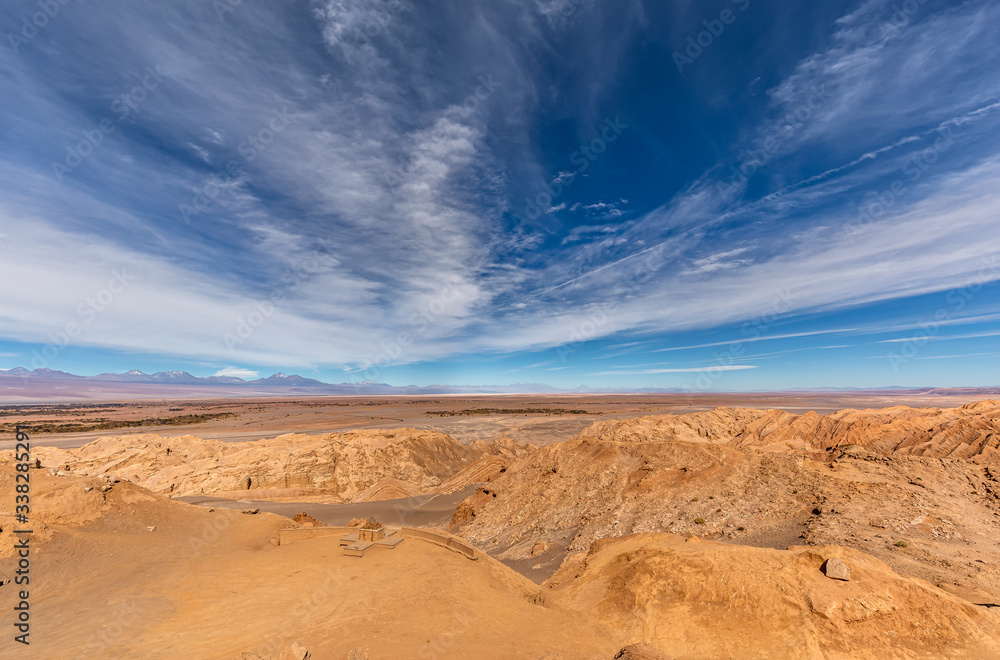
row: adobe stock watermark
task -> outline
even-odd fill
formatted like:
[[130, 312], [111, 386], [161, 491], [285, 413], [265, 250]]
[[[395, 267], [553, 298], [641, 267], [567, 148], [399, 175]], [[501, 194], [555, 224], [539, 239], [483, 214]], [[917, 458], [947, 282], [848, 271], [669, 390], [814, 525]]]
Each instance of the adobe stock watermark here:
[[570, 356], [577, 352], [586, 342], [597, 337], [621, 303], [622, 299], [635, 292], [657, 272], [666, 263], [663, 256], [664, 246], [660, 245], [649, 250], [640, 262], [640, 269], [622, 278], [619, 282], [625, 290], [616, 299], [595, 306], [588, 310], [587, 320], [581, 322], [571, 329], [565, 342], [556, 348], [560, 363], [565, 364]]
[[[374, 608], [375, 593], [360, 594], [351, 588], [350, 576], [341, 566], [333, 568], [327, 567], [323, 576], [325, 580], [317, 579], [312, 583], [316, 585], [311, 592], [303, 595], [287, 612], [292, 621], [304, 621], [312, 619], [321, 609], [326, 620], [337, 620], [348, 612], [349, 605], [358, 606], [359, 611], [370, 604], [360, 602], [366, 596], [371, 599], [370, 607]], [[258, 644], [256, 650], [257, 654], [267, 654], [295, 641], [294, 631], [286, 628], [284, 632], [273, 633], [264, 637]]]
[[420, 646], [417, 657], [421, 660], [437, 660], [444, 654], [452, 655], [455, 650], [451, 650], [460, 636], [468, 632], [473, 627], [475, 620], [469, 613], [460, 612], [452, 624], [440, 632], [433, 641], [428, 640]]
[[556, 9], [553, 13], [564, 19], [568, 19], [582, 7], [584, 0], [558, 0], [558, 5], [554, 7], [549, 7], [549, 10]]
[[283, 286], [272, 291], [266, 299], [255, 301], [253, 305], [254, 309], [245, 316], [238, 317], [232, 332], [223, 333], [222, 339], [231, 355], [237, 347], [247, 342], [253, 335], [275, 312], [278, 306], [285, 301], [286, 296], [319, 272], [320, 268], [320, 261], [314, 257], [310, 256], [302, 260], [294, 270], [290, 270], [285, 274]]
[[75, 309], [77, 318], [66, 323], [60, 331], [49, 333], [50, 343], [40, 350], [32, 351], [31, 369], [47, 368], [50, 362], [54, 359], [97, 318], [99, 314], [109, 307], [120, 294], [135, 280], [135, 276], [128, 274], [124, 267], [112, 271], [108, 284], [93, 295], [87, 297], [77, 305]]
[[[472, 92], [464, 98], [462, 102], [453, 107], [462, 119], [467, 119], [474, 115], [502, 84], [494, 79], [493, 74], [489, 73], [484, 76], [480, 75]], [[383, 180], [391, 187], [399, 186], [403, 181], [403, 175], [387, 167], [382, 173]]]
[[906, 162], [901, 171], [902, 176], [894, 180], [883, 192], [868, 192], [859, 208], [858, 217], [853, 221], [845, 225], [844, 230], [852, 245], [859, 235], [879, 219], [885, 216], [905, 194], [909, 190], [909, 186], [920, 180], [924, 175], [955, 143], [950, 126], [937, 130], [938, 136], [930, 146], [920, 150]]
[[116, 117], [104, 117], [93, 128], [82, 131], [83, 140], [75, 144], [66, 146], [66, 155], [62, 162], [52, 161], [52, 170], [57, 182], [62, 183], [65, 176], [71, 173], [93, 154], [104, 141], [106, 137], [115, 131], [118, 123], [126, 119], [139, 108], [141, 103], [163, 82], [164, 77], [160, 65], [146, 67], [139, 84], [114, 99], [110, 105], [110, 109]]
[[570, 155], [569, 162], [577, 167], [572, 172], [562, 172], [551, 182], [541, 182], [542, 191], [533, 199], [525, 199], [524, 216], [530, 220], [535, 220], [552, 208], [552, 204], [576, 181], [576, 177], [582, 174], [607, 150], [609, 145], [615, 142], [629, 126], [621, 120], [619, 115], [613, 119], [607, 118], [598, 128], [598, 135], [587, 143], [582, 145]]
[[673, 60], [679, 72], [683, 74], [685, 66], [691, 64], [703, 54], [705, 50], [711, 47], [724, 32], [727, 26], [735, 23], [738, 16], [747, 10], [750, 5], [750, 0], [731, 0], [738, 9], [738, 13], [728, 7], [722, 10], [717, 18], [709, 20], [703, 20], [702, 24], [706, 29], [697, 33], [697, 35], [687, 37], [687, 45], [683, 53], [678, 51], [673, 52]]
[[245, 166], [252, 162], [273, 143], [277, 135], [286, 129], [291, 121], [286, 108], [272, 110], [270, 118], [264, 121], [260, 127], [252, 131], [236, 148], [242, 159], [230, 159], [225, 168], [209, 174], [209, 182], [200, 188], [195, 188], [190, 204], [179, 203], [178, 210], [185, 224], [190, 224], [191, 219], [206, 210], [219, 195], [225, 187], [235, 184], [242, 173]]
[[408, 317], [409, 329], [399, 332], [393, 339], [379, 343], [380, 352], [376, 356], [365, 361], [361, 373], [364, 380], [353, 382], [357, 394], [361, 392], [361, 386], [366, 382], [375, 381], [383, 371], [400, 359], [411, 345], [430, 328], [433, 323], [442, 317], [452, 305], [463, 298], [462, 292], [458, 289], [458, 281], [452, 281], [440, 291], [433, 301], [414, 312]]
[[[334, 618], [342, 616], [350, 600], [336, 597], [346, 592], [347, 578], [340, 566], [333, 568], [327, 567], [323, 575], [313, 581], [313, 590], [309, 593], [301, 593], [287, 611], [293, 620], [300, 621], [310, 618], [322, 607], [325, 614]], [[190, 551], [185, 558], [189, 567], [183, 574], [196, 574], [198, 563], [207, 556], [214, 556], [217, 552], [218, 542], [239, 517], [238, 515], [220, 515], [216, 513], [212, 518], [206, 520], [199, 531], [188, 538]], [[271, 652], [293, 641], [290, 631], [272, 633], [264, 636], [258, 642], [257, 653], [269, 657]]]
[[904, 28], [908, 27], [913, 16], [917, 13], [921, 6], [925, 4], [927, 0], [906, 0], [901, 3], [895, 3], [891, 6], [893, 10], [888, 20], [879, 21], [879, 28], [883, 37], [887, 39], [898, 35]]
[[213, 0], [212, 6], [216, 13], [220, 22], [225, 22], [227, 15], [228, 14], [233, 12], [244, 4], [244, 0]]
[[34, 38], [49, 24], [50, 20], [54, 18], [60, 13], [62, 6], [68, 5], [71, 0], [40, 0], [37, 4], [41, 10], [29, 16], [21, 16], [21, 29], [16, 32], [8, 32], [8, 41], [15, 54], [19, 54], [21, 47], [28, 44]]
[[946, 305], [936, 310], [933, 318], [920, 323], [918, 333], [901, 341], [889, 340], [902, 345], [898, 351], [890, 351], [885, 355], [894, 373], [898, 373], [902, 367], [918, 356], [921, 350], [940, 333], [941, 327], [953, 318], [953, 315], [961, 311], [983, 288], [987, 283], [1000, 278], [1000, 254], [982, 258], [983, 267], [961, 286], [949, 290], [945, 296]]
[[[404, 5], [401, 0], [388, 0], [381, 2], [377, 0], [370, 0], [365, 3], [368, 7], [360, 20], [352, 20], [354, 24], [350, 26], [352, 32], [342, 35], [338, 34], [337, 42], [346, 55], [350, 54], [350, 47], [359, 48], [371, 45], [374, 40], [383, 35], [388, 33], [390, 25], [395, 17], [403, 11]], [[331, 17], [337, 18], [339, 23], [342, 19], [335, 8], [330, 10]], [[316, 13], [321, 17], [327, 14], [320, 8]], [[353, 36], [353, 42], [348, 38]]]
[[464, 118], [468, 118], [479, 109], [480, 105], [488, 99], [501, 84], [493, 79], [493, 74], [491, 73], [484, 77], [479, 75], [478, 80], [479, 84], [475, 87], [474, 91], [463, 100], [459, 110], [460, 115]]
[[699, 371], [698, 375], [693, 384], [683, 386], [682, 390], [687, 394], [708, 391], [721, 376], [741, 358], [746, 354], [745, 343], [759, 340], [770, 330], [780, 317], [790, 311], [794, 304], [795, 296], [790, 289], [782, 289], [777, 292], [775, 299], [766, 311], [741, 326], [741, 332], [745, 339], [734, 341], [722, 353], [713, 353], [713, 364]]
[[92, 633], [85, 648], [94, 652], [108, 651], [112, 648], [115, 642], [127, 634], [132, 635], [140, 621], [141, 610], [137, 606], [134, 598], [122, 604], [117, 608], [117, 615], [112, 618], [107, 618], [108, 622], [104, 623], [101, 631]]
[[729, 200], [745, 187], [748, 181], [774, 158], [781, 150], [785, 143], [801, 130], [829, 100], [830, 95], [825, 83], [820, 86], [811, 86], [805, 101], [795, 109], [785, 114], [780, 120], [759, 142], [759, 146], [743, 154], [742, 163], [731, 166], [728, 181], [717, 181], [716, 186], [718, 194], [725, 200]]

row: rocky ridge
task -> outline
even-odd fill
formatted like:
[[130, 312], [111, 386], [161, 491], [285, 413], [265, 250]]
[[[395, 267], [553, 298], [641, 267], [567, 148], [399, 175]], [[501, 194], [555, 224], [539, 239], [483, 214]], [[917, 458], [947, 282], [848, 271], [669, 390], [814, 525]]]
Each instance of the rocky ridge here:
[[[259, 441], [230, 443], [191, 436], [167, 437], [151, 434], [135, 434], [101, 438], [78, 449], [38, 448], [33, 454], [43, 465], [65, 473], [93, 476], [109, 475], [132, 482], [150, 490], [170, 496], [210, 495], [229, 498], [342, 502], [368, 501], [459, 490], [471, 482], [462, 479], [485, 479], [523, 449], [511, 441], [464, 445], [443, 434], [419, 429], [363, 430], [321, 435], [287, 434]], [[9, 451], [0, 453], [10, 461]]]
[[801, 543], [848, 545], [873, 555], [903, 573], [916, 576], [978, 603], [1000, 603], [1000, 552], [994, 540], [1000, 536], [1000, 470], [995, 463], [996, 402], [987, 402], [952, 410], [847, 411], [824, 418], [773, 411], [719, 410], [680, 416], [672, 415], [596, 423], [571, 440], [544, 447], [515, 460], [457, 508], [451, 529], [485, 550], [518, 566], [538, 569], [540, 578], [552, 573], [567, 554], [584, 552], [598, 539], [648, 532], [692, 534], [739, 544], [781, 549]]

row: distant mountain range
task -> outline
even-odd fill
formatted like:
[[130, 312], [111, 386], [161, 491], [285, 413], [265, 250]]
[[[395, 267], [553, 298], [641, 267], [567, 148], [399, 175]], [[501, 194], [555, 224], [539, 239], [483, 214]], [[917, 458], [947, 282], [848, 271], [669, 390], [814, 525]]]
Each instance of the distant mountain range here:
[[[367, 380], [362, 382], [333, 384], [297, 375], [277, 373], [265, 378], [246, 380], [233, 376], [198, 377], [183, 371], [165, 371], [147, 374], [139, 370], [84, 376], [43, 368], [33, 370], [17, 367], [9, 370], [0, 370], [0, 400], [10, 401], [46, 399], [51, 400], [76, 400], [127, 396], [137, 398], [258, 396], [277, 395], [333, 395], [362, 396], [385, 395], [488, 394], [668, 394], [685, 392], [675, 388], [623, 388], [601, 389], [582, 386], [571, 389], [561, 389], [538, 383], [518, 383], [511, 385], [454, 386], [449, 385], [397, 386]], [[807, 393], [845, 393], [872, 392], [926, 394], [949, 394], [991, 397], [1000, 396], [1000, 388], [909, 388], [892, 386], [881, 388], [797, 388], [788, 392]]]
[[10, 390], [17, 383], [22, 387], [30, 385], [32, 390], [43, 389], [47, 385], [65, 390], [69, 388], [86, 389], [107, 385], [120, 391], [120, 385], [151, 386], [161, 386], [165, 392], [176, 386], [175, 391], [195, 389], [200, 392], [216, 388], [220, 389], [219, 395], [246, 394], [289, 393], [344, 395], [480, 393], [549, 393], [570, 392], [546, 385], [522, 383], [504, 386], [453, 386], [441, 385], [419, 386], [394, 386], [369, 380], [353, 383], [332, 384], [298, 375], [288, 375], [279, 372], [265, 378], [246, 380], [233, 376], [198, 377], [183, 371], [165, 371], [148, 374], [135, 369], [124, 373], [104, 373], [93, 376], [84, 376], [48, 369], [27, 370], [21, 366], [8, 370], [0, 370], [0, 389]]

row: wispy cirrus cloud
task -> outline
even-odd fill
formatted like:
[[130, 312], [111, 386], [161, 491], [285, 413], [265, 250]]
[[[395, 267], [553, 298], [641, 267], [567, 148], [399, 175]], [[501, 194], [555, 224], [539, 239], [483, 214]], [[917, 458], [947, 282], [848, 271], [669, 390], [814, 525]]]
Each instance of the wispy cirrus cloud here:
[[714, 373], [732, 371], [739, 371], [759, 368], [755, 365], [706, 365], [706, 366], [686, 368], [662, 369], [628, 370], [596, 372], [592, 375], [641, 375], [683, 373]]
[[[356, 368], [387, 352], [395, 365], [473, 354], [519, 353], [610, 338], [619, 345], [729, 324], [738, 338], [740, 325], [772, 310], [783, 295], [782, 320], [827, 314], [949, 290], [978, 275], [1000, 248], [994, 213], [1000, 202], [1000, 82], [997, 77], [1000, 7], [987, 2], [926, 3], [902, 26], [883, 28], [894, 10], [889, 2], [846, 3], [797, 50], [743, 69], [722, 39], [716, 48], [737, 74], [723, 77], [707, 56], [698, 62], [712, 83], [692, 77], [669, 81], [671, 104], [656, 100], [635, 59], [671, 46], [656, 41], [663, 25], [694, 18], [670, 5], [566, 0], [511, 5], [478, 1], [461, 5], [331, 0], [300, 6], [242, 6], [220, 23], [209, 5], [186, 2], [147, 4], [120, 11], [99, 7], [56, 25], [21, 55], [0, 52], [0, 71], [10, 83], [10, 121], [0, 162], [3, 275], [11, 311], [0, 318], [0, 335], [13, 342], [38, 342], [65, 323], [114, 266], [139, 272], [137, 282], [77, 339], [77, 344], [232, 364]], [[164, 83], [59, 186], [50, 171], [150, 64], [163, 67]], [[620, 117], [632, 127], [569, 185], [569, 156], [589, 144], [606, 117]], [[777, 328], [753, 341], [865, 334], [871, 324], [862, 319], [793, 333]], [[512, 217], [542, 181], [566, 188], [536, 223]], [[872, 198], [883, 198], [896, 179], [906, 186], [856, 237], [843, 232]], [[270, 317], [234, 348], [222, 339], [272, 296], [280, 299]], [[908, 170], [944, 127], [955, 141], [913, 180]], [[216, 191], [207, 207], [185, 224], [177, 207], [206, 190]], [[274, 112], [288, 117], [287, 127], [251, 149]], [[767, 92], [744, 99], [746, 82], [763, 76]], [[732, 343], [695, 341], [662, 350], [694, 350]], [[964, 314], [989, 321], [984, 295]], [[915, 315], [878, 326], [904, 331]], [[604, 375], [680, 374], [669, 369]], [[406, 350], [386, 349], [406, 334]], [[717, 123], [700, 131], [703, 115]], [[696, 157], [677, 156], [694, 144]]]

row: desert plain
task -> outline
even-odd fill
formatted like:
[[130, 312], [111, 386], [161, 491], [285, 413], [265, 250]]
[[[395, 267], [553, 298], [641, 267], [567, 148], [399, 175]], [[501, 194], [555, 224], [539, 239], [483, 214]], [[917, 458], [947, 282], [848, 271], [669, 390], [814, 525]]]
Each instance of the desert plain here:
[[[383, 658], [674, 659], [755, 658], [1000, 658], [1000, 392], [968, 390], [767, 393], [765, 394], [414, 396], [108, 401], [0, 406], [0, 582], [17, 574], [19, 538], [30, 537], [30, 586], [0, 585], [4, 658], [379, 659]], [[30, 535], [17, 535], [14, 429], [21, 423], [30, 434]], [[340, 538], [358, 531], [372, 517], [402, 543], [349, 556]], [[30, 590], [30, 646], [14, 643], [21, 589]]]

